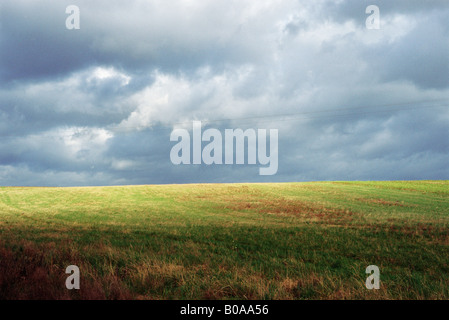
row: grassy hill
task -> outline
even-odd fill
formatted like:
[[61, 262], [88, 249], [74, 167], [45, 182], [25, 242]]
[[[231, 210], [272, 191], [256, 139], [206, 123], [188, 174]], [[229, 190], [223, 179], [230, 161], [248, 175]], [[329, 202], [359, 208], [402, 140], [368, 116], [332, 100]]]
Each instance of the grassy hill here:
[[[69, 188], [40, 188], [0, 187], [0, 299], [97, 299], [423, 299], [449, 299], [449, 181], [396, 181], [392, 182], [333, 182], [266, 184], [216, 184]], [[81, 272], [81, 290], [67, 290], [65, 268], [69, 265], [78, 265]], [[368, 290], [365, 286], [367, 265], [376, 265], [380, 268], [381, 290]]]

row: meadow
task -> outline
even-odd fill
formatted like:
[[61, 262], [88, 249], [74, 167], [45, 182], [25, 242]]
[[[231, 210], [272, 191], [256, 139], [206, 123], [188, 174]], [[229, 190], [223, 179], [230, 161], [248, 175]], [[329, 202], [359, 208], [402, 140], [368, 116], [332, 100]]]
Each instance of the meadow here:
[[[449, 299], [449, 181], [390, 181], [386, 182], [320, 182], [298, 183], [166, 185], [60, 188], [0, 187], [0, 299]], [[70, 265], [77, 265], [81, 273], [81, 290], [67, 290], [65, 268]], [[367, 290], [365, 268], [376, 264], [380, 270], [380, 290]]]

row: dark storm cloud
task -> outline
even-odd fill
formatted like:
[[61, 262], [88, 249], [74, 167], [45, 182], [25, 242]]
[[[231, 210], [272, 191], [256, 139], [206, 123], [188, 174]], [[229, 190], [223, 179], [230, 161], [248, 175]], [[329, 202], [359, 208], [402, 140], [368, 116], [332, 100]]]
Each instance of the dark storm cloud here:
[[24, 79], [29, 80], [61, 75], [92, 63], [94, 57], [85, 48], [89, 46], [84, 37], [87, 32], [72, 33], [68, 38], [68, 30], [64, 28], [66, 19], [64, 1], [3, 1], [0, 10], [1, 35], [0, 42], [1, 49], [0, 54], [0, 61], [1, 65], [0, 76], [3, 81]]
[[[2, 185], [95, 185], [208, 182], [249, 182], [372, 179], [449, 179], [447, 160], [449, 153], [449, 57], [449, 3], [445, 1], [291, 1], [120, 1], [51, 1], [5, 0], [0, 5], [0, 180]], [[279, 128], [279, 170], [275, 176], [258, 176], [258, 166], [244, 165], [172, 165], [169, 155], [173, 144], [169, 138], [173, 127], [190, 128], [194, 119], [223, 132], [226, 128]], [[366, 30], [366, 7], [372, 4], [380, 7], [381, 30]], [[81, 11], [81, 30], [66, 30], [67, 5], [78, 5]]]
[[[188, 4], [180, 2], [161, 6], [144, 1], [133, 1], [134, 5], [121, 1], [58, 1], [48, 0], [34, 1], [21, 0], [2, 2], [0, 13], [1, 29], [0, 76], [3, 81], [41, 79], [59, 76], [94, 65], [113, 65], [137, 72], [143, 68], [147, 70], [153, 68], [174, 72], [181, 70], [192, 70], [202, 65], [209, 65], [221, 69], [227, 64], [255, 60], [256, 49], [252, 50], [250, 34], [245, 36], [244, 26], [232, 22], [232, 17], [224, 15], [220, 8], [225, 6], [225, 2], [215, 4], [210, 3], [202, 8], [191, 7], [194, 17], [188, 17], [175, 6], [189, 8]], [[80, 30], [66, 30], [65, 21], [68, 16], [64, 11], [68, 5], [79, 5], [82, 17]]]
[[64, 81], [55, 80], [25, 85], [17, 85], [12, 88], [0, 89], [0, 132], [3, 136], [20, 135], [41, 132], [58, 126], [105, 126], [122, 120], [132, 110], [132, 106], [122, 102], [121, 98], [129, 93], [121, 89], [117, 79], [107, 80], [95, 85], [95, 78], [92, 82], [85, 81], [86, 74], [82, 73]]

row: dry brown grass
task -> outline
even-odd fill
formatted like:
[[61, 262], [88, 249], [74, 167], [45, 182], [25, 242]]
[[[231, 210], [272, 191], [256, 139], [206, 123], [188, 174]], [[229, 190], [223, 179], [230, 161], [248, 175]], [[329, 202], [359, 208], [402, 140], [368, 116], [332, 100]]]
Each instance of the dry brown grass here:
[[312, 203], [296, 199], [292, 199], [283, 197], [267, 199], [244, 196], [240, 199], [233, 198], [225, 200], [223, 206], [227, 209], [234, 211], [249, 211], [257, 213], [261, 213], [286, 217], [287, 216], [316, 220], [339, 220], [343, 219], [350, 221], [355, 213], [348, 210], [327, 207], [323, 204], [317, 203], [312, 204]]
[[404, 202], [396, 201], [390, 201], [382, 199], [372, 198], [355, 198], [356, 201], [360, 201], [360, 202], [376, 204], [388, 206], [410, 207], [417, 207], [417, 205], [408, 204], [404, 204]]
[[[24, 241], [18, 246], [14, 250], [10, 248], [0, 247], [0, 300], [61, 300], [80, 299], [91, 300], [114, 299], [127, 299], [132, 297], [120, 279], [112, 274], [100, 277], [93, 272], [86, 264], [81, 262], [78, 257], [67, 250], [60, 250], [50, 243], [40, 247], [33, 243]], [[64, 284], [69, 275], [64, 273], [66, 265], [61, 261], [78, 261], [77, 265], [83, 270], [80, 281], [81, 283], [80, 290], [68, 290]]]

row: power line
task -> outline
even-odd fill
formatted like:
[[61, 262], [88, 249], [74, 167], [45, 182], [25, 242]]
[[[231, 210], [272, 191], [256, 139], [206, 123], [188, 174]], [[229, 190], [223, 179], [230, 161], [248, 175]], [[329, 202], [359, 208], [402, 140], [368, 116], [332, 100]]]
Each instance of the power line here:
[[[364, 110], [368, 108], [372, 109], [374, 107], [351, 107], [335, 109], [329, 109], [314, 111], [307, 111], [285, 114], [277, 114], [248, 117], [220, 119], [204, 120], [194, 119], [182, 122], [166, 122], [162, 124], [160, 122], [150, 123], [143, 126], [109, 127], [108, 130], [120, 132], [124, 132], [136, 130], [142, 130], [146, 129], [151, 130], [156, 130], [160, 129], [165, 130], [172, 130], [172, 128], [166, 128], [169, 127], [180, 126], [190, 124], [194, 121], [200, 121], [204, 123], [231, 122], [251, 121], [269, 119], [264, 121], [257, 121], [260, 122], [285, 121], [304, 119], [326, 118], [333, 117], [345, 117], [355, 115], [359, 115], [381, 113], [385, 113], [408, 110], [438, 108], [445, 107], [449, 107], [449, 104], [431, 105], [426, 105], [422, 106], [418, 105], [413, 106], [408, 103], [403, 103], [399, 104], [392, 104], [376, 106], [375, 108], [388, 108], [390, 109], [376, 110]], [[441, 99], [439, 100], [430, 100], [433, 101], [447, 101]], [[349, 111], [345, 113], [340, 114], [341, 111]], [[330, 116], [329, 113], [336, 113]], [[426, 101], [416, 103], [425, 103]]]
[[[119, 125], [96, 128], [96, 127], [77, 128], [77, 132], [65, 134], [54, 134], [55, 138], [73, 137], [93, 128], [102, 130], [106, 130], [115, 133], [127, 133], [145, 130], [171, 130], [176, 126], [184, 126], [192, 123], [192, 121], [200, 121], [206, 124], [224, 122], [228, 122], [257, 121], [258, 123], [265, 122], [271, 122], [288, 121], [306, 119], [319, 119], [335, 117], [339, 118], [360, 115], [364, 115], [382, 113], [389, 113], [407, 110], [421, 110], [437, 108], [445, 108], [449, 107], [449, 101], [446, 99], [429, 100], [372, 106], [365, 106], [347, 107], [335, 109], [328, 109], [312, 111], [305, 111], [283, 114], [259, 115], [248, 117], [206, 120], [196, 119], [180, 122], [156, 122], [147, 124], [144, 126], [128, 126], [124, 127]], [[17, 136], [11, 133], [6, 135], [2, 134], [0, 137]], [[440, 104], [428, 104], [432, 102], [440, 102]]]

